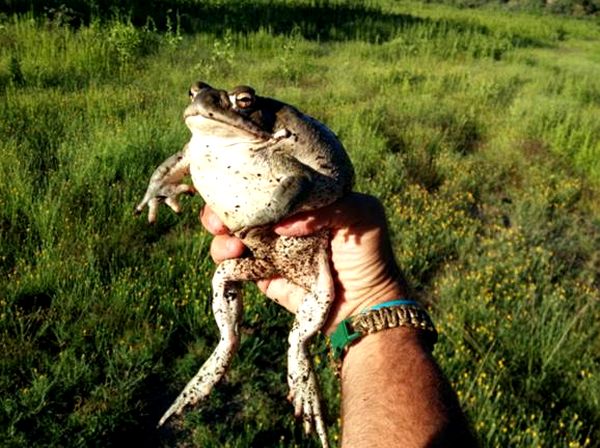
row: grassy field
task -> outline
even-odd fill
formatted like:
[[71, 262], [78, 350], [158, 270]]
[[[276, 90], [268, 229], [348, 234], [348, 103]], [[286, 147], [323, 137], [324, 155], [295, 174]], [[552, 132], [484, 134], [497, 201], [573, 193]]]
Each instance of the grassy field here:
[[[176, 427], [156, 431], [157, 419], [215, 346], [218, 333], [208, 307], [213, 266], [207, 254], [210, 238], [196, 222], [202, 199], [189, 198], [180, 217], [164, 210], [153, 227], [131, 213], [156, 165], [183, 145], [189, 136], [181, 118], [190, 82], [201, 79], [221, 88], [250, 83], [261, 94], [285, 100], [327, 123], [338, 134], [351, 155], [357, 171], [357, 190], [377, 195], [386, 205], [397, 258], [417, 295], [429, 305], [441, 334], [434, 353], [450, 378], [484, 447], [588, 447], [600, 446], [600, 28], [595, 21], [382, 0], [367, 3], [295, 1], [212, 2], [154, 1], [151, 21], [137, 10], [135, 16], [100, 10], [87, 17], [66, 7], [46, 11], [46, 15], [1, 15], [0, 24], [0, 446], [120, 446], [126, 442], [147, 446], [319, 446], [315, 438], [304, 438], [286, 401], [285, 352], [290, 316], [247, 287], [242, 346], [231, 372], [202, 406], [190, 410]], [[313, 347], [326, 398], [331, 441], [338, 438], [338, 388], [329, 366], [325, 341], [320, 338]]]

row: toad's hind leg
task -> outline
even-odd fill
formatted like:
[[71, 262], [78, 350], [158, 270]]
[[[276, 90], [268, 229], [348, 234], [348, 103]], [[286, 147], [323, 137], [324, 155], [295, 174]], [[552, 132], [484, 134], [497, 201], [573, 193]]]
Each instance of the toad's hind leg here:
[[218, 266], [212, 280], [213, 292], [213, 311], [220, 333], [220, 340], [215, 350], [202, 366], [198, 372], [188, 383], [172, 405], [160, 419], [158, 426], [164, 424], [167, 419], [174, 414], [180, 414], [187, 405], [193, 405], [206, 398], [212, 389], [220, 380], [228, 370], [240, 342], [239, 328], [242, 312], [241, 281], [267, 277], [273, 274], [273, 269], [269, 264], [260, 260], [246, 259], [225, 260]]
[[313, 424], [324, 448], [328, 446], [327, 436], [323, 420], [318, 383], [309, 356], [309, 344], [310, 340], [324, 324], [334, 297], [334, 288], [326, 249], [324, 248], [316, 255], [318, 271], [311, 289], [303, 299], [297, 311], [296, 318], [289, 336], [288, 365], [288, 382], [290, 389], [289, 398], [292, 402], [297, 417], [302, 416], [306, 433], [311, 432]]

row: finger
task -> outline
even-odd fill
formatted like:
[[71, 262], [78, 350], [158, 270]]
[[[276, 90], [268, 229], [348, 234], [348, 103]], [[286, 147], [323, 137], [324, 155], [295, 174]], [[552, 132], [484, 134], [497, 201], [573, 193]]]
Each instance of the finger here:
[[320, 217], [313, 212], [306, 212], [291, 217], [274, 226], [274, 231], [278, 234], [284, 236], [303, 236], [308, 235], [326, 227], [329, 223], [328, 222], [323, 214]]
[[305, 434], [308, 435], [312, 432], [312, 411], [310, 403], [308, 403], [304, 405], [303, 426]]
[[196, 190], [192, 185], [186, 184], [180, 184], [176, 189], [176, 195], [183, 194], [188, 194], [193, 195], [196, 191]]
[[304, 236], [325, 228], [337, 229], [350, 227], [360, 225], [372, 226], [376, 223], [379, 225], [385, 218], [384, 210], [379, 200], [371, 196], [359, 193], [351, 193], [340, 200], [320, 209], [298, 214], [284, 220], [273, 228], [278, 235], [289, 236]]
[[140, 203], [136, 205], [135, 210], [135, 214], [138, 215], [142, 212], [147, 203], [147, 202], [145, 199], [140, 202]]
[[303, 405], [302, 398], [300, 393], [296, 392], [294, 396], [293, 402], [294, 408], [294, 415], [297, 419], [303, 416]]
[[224, 235], [229, 233], [229, 230], [223, 223], [220, 219], [212, 210], [209, 206], [204, 206], [200, 213], [200, 220], [203, 226], [211, 233], [215, 235]]
[[316, 430], [319, 437], [323, 447], [328, 446], [327, 432], [326, 431], [321, 413], [320, 404], [317, 404], [318, 409], [317, 409], [315, 418]]
[[181, 209], [180, 205], [176, 197], [170, 197], [165, 200], [165, 204], [169, 206], [176, 214], [180, 213]]
[[268, 297], [291, 312], [296, 313], [298, 307], [306, 293], [303, 289], [286, 279], [281, 277], [274, 277], [274, 278], [257, 281], [257, 285], [262, 292]]
[[152, 224], [156, 221], [158, 212], [159, 205], [160, 201], [158, 199], [154, 198], [148, 202], [148, 222]]
[[225, 260], [239, 257], [245, 252], [245, 247], [239, 239], [233, 236], [227, 235], [217, 235], [212, 241], [210, 251], [211, 256], [216, 263], [220, 263]]

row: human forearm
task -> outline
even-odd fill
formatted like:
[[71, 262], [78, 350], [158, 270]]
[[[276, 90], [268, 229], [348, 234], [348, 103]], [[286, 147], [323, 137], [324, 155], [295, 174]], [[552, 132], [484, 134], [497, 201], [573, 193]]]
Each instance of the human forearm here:
[[373, 447], [468, 447], [476, 445], [453, 392], [430, 354], [425, 342], [416, 330], [402, 327], [386, 330], [366, 336], [350, 347], [344, 358], [342, 367], [342, 448]]

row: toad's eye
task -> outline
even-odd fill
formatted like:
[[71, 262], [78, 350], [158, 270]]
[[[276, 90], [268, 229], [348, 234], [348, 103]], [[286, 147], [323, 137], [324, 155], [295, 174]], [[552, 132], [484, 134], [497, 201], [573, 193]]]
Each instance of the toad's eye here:
[[243, 92], [236, 95], [235, 100], [236, 106], [241, 109], [246, 109], [250, 107], [254, 104], [254, 96], [247, 92]]

